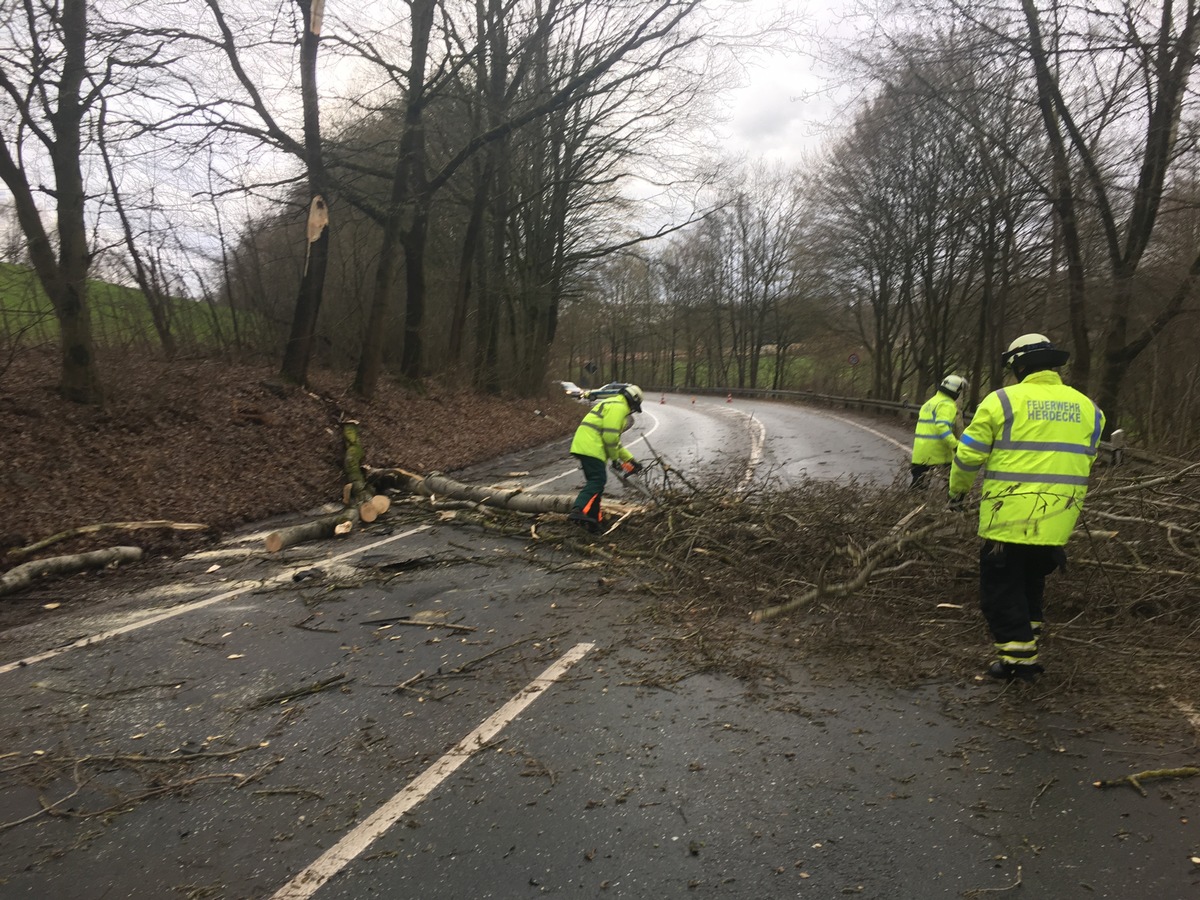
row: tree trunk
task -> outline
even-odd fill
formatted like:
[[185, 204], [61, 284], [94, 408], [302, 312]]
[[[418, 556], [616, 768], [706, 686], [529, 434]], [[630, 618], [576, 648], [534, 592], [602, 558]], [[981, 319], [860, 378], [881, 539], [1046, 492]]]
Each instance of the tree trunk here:
[[66, 575], [89, 569], [103, 568], [112, 565], [140, 560], [144, 552], [140, 547], [122, 546], [65, 556], [53, 557], [35, 560], [19, 565], [0, 575], [0, 595], [8, 594], [30, 586], [38, 580], [49, 576]]
[[500, 488], [488, 486], [468, 485], [441, 475], [422, 476], [400, 469], [388, 469], [372, 472], [368, 482], [377, 489], [405, 490], [410, 493], [431, 497], [466, 501], [485, 506], [521, 512], [540, 513], [569, 513], [576, 495], [554, 495], [529, 493], [523, 488]]
[[422, 376], [424, 323], [426, 300], [426, 284], [425, 269], [429, 219], [423, 196], [414, 212], [412, 223], [404, 237], [406, 297], [404, 327], [404, 341], [401, 362], [401, 372], [405, 378], [415, 382]]
[[306, 259], [290, 333], [283, 357], [280, 376], [296, 384], [305, 384], [313, 351], [329, 256], [329, 188], [323, 159], [316, 74], [316, 62], [319, 49], [324, 0], [297, 0], [302, 12], [305, 28], [300, 51], [301, 94], [304, 120], [304, 151], [310, 190], [310, 203], [307, 226], [307, 242]]

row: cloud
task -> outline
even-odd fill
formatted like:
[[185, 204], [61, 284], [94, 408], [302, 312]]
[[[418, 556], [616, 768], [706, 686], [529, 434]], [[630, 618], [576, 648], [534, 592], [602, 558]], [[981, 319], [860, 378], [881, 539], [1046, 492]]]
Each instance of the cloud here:
[[813, 69], [811, 61], [798, 54], [773, 59], [748, 73], [748, 84], [729, 92], [725, 104], [728, 118], [717, 128], [719, 138], [731, 154], [795, 162], [819, 148], [829, 127], [837, 118], [839, 106], [827, 93], [828, 83]]

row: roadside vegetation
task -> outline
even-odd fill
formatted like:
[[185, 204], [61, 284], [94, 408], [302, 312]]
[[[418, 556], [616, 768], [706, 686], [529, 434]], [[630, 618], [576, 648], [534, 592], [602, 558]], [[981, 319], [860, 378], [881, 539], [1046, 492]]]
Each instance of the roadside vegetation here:
[[[40, 290], [0, 316], [0, 359], [50, 339], [62, 345], [56, 388], [74, 403], [104, 404], [103, 351], [149, 335], [167, 360], [198, 346], [271, 361], [284, 381], [304, 385], [310, 365], [337, 372], [365, 400], [389, 377], [416, 384], [430, 377], [490, 394], [539, 395], [554, 377], [592, 386], [616, 379], [663, 387], [796, 389], [917, 402], [952, 370], [970, 379], [968, 408], [1001, 382], [1000, 351], [1015, 334], [1044, 331], [1073, 353], [1067, 377], [1104, 407], [1109, 422], [1146, 446], [1186, 456], [1200, 441], [1200, 365], [1196, 361], [1196, 154], [1190, 97], [1200, 41], [1200, 13], [1188, 6], [1159, 11], [1124, 0], [1065, 11], [1006, 1], [981, 5], [915, 0], [851, 20], [860, 32], [817, 37], [797, 21], [749, 22], [737, 2], [672, 0], [650, 6], [618, 0], [499, 6], [465, 2], [274, 6], [206, 0], [181, 17], [135, 4], [65, 0], [61, 17], [37, 6], [18, 9], [0, 39], [0, 106], [13, 125], [0, 152], [0, 260], [33, 272]], [[723, 160], [710, 134], [719, 96], [753, 54], [805, 44], [856, 91], [816, 154], [789, 166]]]

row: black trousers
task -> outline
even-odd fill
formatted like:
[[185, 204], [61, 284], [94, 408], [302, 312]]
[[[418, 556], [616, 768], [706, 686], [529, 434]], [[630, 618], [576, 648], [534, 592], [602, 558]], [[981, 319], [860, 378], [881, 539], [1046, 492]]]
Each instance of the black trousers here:
[[981, 609], [991, 632], [1002, 661], [1018, 663], [1037, 661], [1037, 636], [1042, 626], [1045, 583], [1046, 577], [1057, 568], [1065, 567], [1066, 557], [1062, 547], [1007, 543], [985, 540], [980, 550], [980, 581]]

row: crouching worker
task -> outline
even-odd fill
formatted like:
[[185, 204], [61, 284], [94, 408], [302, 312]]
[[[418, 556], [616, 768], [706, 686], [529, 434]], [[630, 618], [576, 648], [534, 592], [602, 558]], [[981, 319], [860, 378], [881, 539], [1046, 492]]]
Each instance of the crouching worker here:
[[640, 412], [644, 393], [637, 385], [628, 385], [615, 395], [600, 400], [593, 405], [577, 429], [569, 451], [581, 464], [586, 483], [576, 499], [568, 518], [593, 533], [598, 533], [602, 526], [601, 500], [607, 479], [606, 465], [610, 462], [627, 474], [635, 474], [643, 468], [621, 443], [621, 435], [632, 423], [632, 414]]
[[1063, 383], [1057, 371], [1070, 357], [1041, 334], [1026, 334], [1012, 341], [1003, 359], [1018, 383], [987, 395], [958, 443], [949, 483], [951, 508], [960, 507], [982, 467], [983, 477], [978, 534], [983, 540], [980, 555], [981, 608], [993, 637], [997, 658], [987, 672], [997, 679], [1031, 681], [1044, 670], [1038, 659], [1038, 640], [1042, 629], [1045, 577], [1066, 563], [1064, 548], [1080, 514], [1105, 417], [1088, 397]]

